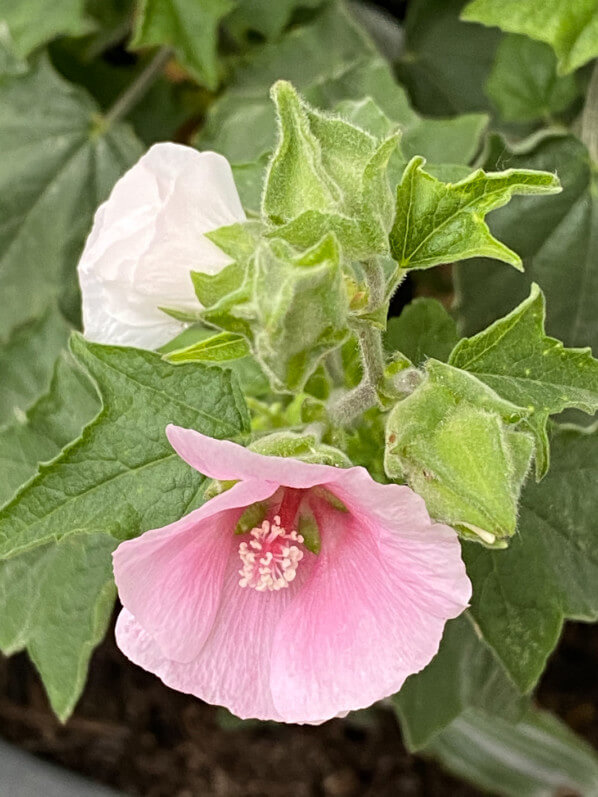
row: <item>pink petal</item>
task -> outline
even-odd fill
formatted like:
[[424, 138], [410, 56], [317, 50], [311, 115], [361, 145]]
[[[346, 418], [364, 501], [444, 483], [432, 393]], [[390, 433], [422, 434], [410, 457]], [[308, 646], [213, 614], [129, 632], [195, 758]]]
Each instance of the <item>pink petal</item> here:
[[[361, 501], [369, 510], [351, 516], [332, 509], [321, 499], [315, 509], [322, 533], [322, 550], [308, 582], [284, 614], [274, 639], [271, 684], [275, 708], [287, 722], [313, 722], [366, 706], [399, 690], [407, 677], [423, 668], [436, 655], [446, 621], [465, 610], [472, 590], [461, 559], [459, 542], [453, 529], [431, 522], [419, 498], [406, 487], [378, 485], [359, 473], [346, 480], [345, 487], [360, 488], [361, 493], [339, 495], [345, 503]], [[386, 518], [383, 526], [379, 524], [380, 517]]]
[[260, 479], [295, 488], [308, 488], [324, 482], [334, 483], [345, 470], [331, 466], [308, 463], [296, 459], [261, 455], [228, 440], [217, 440], [190, 429], [169, 425], [166, 430], [169, 441], [179, 456], [199, 472], [211, 478], [222, 480]]
[[121, 602], [154, 640], [163, 654], [178, 662], [190, 661], [198, 654], [210, 633], [220, 602], [224, 575], [233, 545], [239, 544], [232, 531], [246, 505], [270, 497], [278, 485], [248, 481], [238, 484], [180, 520], [163, 528], [147, 532], [138, 538], [122, 543], [113, 554], [115, 577]]
[[131, 614], [123, 611], [118, 620], [116, 632], [119, 647], [133, 662], [159, 676], [165, 684], [179, 691], [192, 694], [209, 703], [225, 706], [238, 717], [284, 721], [285, 717], [276, 710], [270, 689], [270, 662], [279, 655], [279, 651], [273, 648], [273, 641], [279, 622], [313, 566], [314, 555], [308, 553], [296, 580], [289, 587], [278, 592], [259, 592], [250, 588], [242, 589], [238, 584], [240, 562], [235, 549], [229, 561], [222, 592], [222, 599], [213, 627], [213, 631], [197, 657], [187, 664], [166, 659], [157, 645]]

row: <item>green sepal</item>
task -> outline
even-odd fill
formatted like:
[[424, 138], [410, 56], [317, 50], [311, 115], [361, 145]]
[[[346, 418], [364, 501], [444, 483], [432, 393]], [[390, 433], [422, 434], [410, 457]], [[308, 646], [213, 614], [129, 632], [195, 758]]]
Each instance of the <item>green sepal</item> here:
[[480, 169], [456, 183], [444, 183], [423, 170], [424, 159], [416, 155], [407, 166], [401, 182], [397, 188], [395, 220], [390, 235], [390, 247], [393, 256], [401, 269], [422, 269], [479, 256], [496, 258], [522, 270], [521, 259], [516, 253], [492, 236], [484, 218], [487, 213], [508, 203], [513, 195], [550, 194], [559, 192], [561, 188], [557, 177], [551, 173], [523, 169], [492, 173], [486, 173]]
[[244, 534], [250, 531], [254, 528], [260, 525], [265, 518], [267, 513], [267, 504], [263, 502], [256, 502], [245, 509], [241, 515], [236, 525], [234, 533], [238, 535]]
[[258, 361], [270, 379], [273, 389], [281, 392], [301, 390], [324, 355], [341, 345], [348, 336], [348, 299], [342, 271], [339, 247], [334, 235], [328, 235], [316, 245], [300, 255], [282, 240], [263, 241], [256, 252], [253, 291], [253, 305], [256, 316], [250, 323], [253, 333], [252, 349]]
[[239, 289], [243, 282], [245, 271], [242, 265], [232, 262], [215, 275], [202, 272], [190, 272], [197, 298], [204, 308], [211, 308], [226, 297]]
[[262, 222], [251, 220], [246, 222], [239, 222], [212, 230], [204, 234], [204, 235], [237, 263], [244, 264], [252, 257], [263, 230]]
[[208, 482], [204, 490], [203, 496], [206, 501], [210, 500], [220, 494], [232, 488], [236, 484], [238, 483], [238, 480], [219, 480], [213, 479]]
[[321, 550], [321, 538], [318, 524], [313, 514], [309, 510], [305, 509], [300, 511], [297, 531], [303, 538], [303, 543], [308, 550], [315, 554], [319, 554]]
[[432, 516], [453, 526], [465, 537], [476, 540], [489, 547], [503, 547], [516, 530], [518, 501], [533, 453], [532, 437], [517, 427], [529, 411], [505, 400], [479, 380], [469, 374], [435, 360], [430, 360], [425, 364], [426, 379], [409, 397], [396, 404], [388, 419], [386, 433], [385, 470], [391, 478], [404, 480], [423, 497]]
[[216, 363], [230, 361], [246, 357], [250, 352], [249, 346], [243, 337], [229, 332], [222, 332], [184, 348], [180, 348], [163, 355], [164, 359], [173, 363], [182, 363], [194, 361]]
[[261, 212], [278, 228], [272, 232], [296, 246], [304, 248], [313, 245], [327, 232], [335, 232], [347, 258], [364, 259], [388, 251], [388, 234], [394, 213], [392, 196], [387, 175], [389, 161], [398, 144], [399, 137], [396, 133], [380, 141], [369, 133], [337, 116], [317, 111], [300, 98], [290, 83], [279, 81], [272, 88], [272, 97], [276, 106], [279, 123], [279, 140], [267, 172]]
[[317, 486], [312, 489], [313, 494], [329, 503], [334, 509], [343, 513], [348, 513], [348, 508], [339, 498], [326, 488], [321, 486]]
[[265, 456], [272, 456], [298, 459], [305, 462], [330, 465], [343, 468], [350, 467], [352, 463], [343, 452], [331, 446], [324, 444], [313, 434], [300, 434], [288, 431], [280, 431], [260, 438], [249, 445], [249, 449]]

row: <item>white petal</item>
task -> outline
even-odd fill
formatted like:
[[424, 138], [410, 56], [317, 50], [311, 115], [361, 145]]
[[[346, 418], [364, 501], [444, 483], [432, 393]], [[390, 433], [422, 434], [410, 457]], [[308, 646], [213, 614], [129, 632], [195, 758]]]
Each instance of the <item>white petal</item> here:
[[184, 310], [198, 309], [190, 275], [191, 270], [216, 273], [231, 260], [202, 234], [245, 219], [228, 160], [213, 152], [199, 152], [193, 148], [171, 143], [161, 143], [153, 146], [115, 185], [109, 198], [98, 210], [78, 267], [82, 295], [84, 331], [87, 338], [99, 342], [155, 349], [172, 338], [185, 326], [158, 310], [160, 306]]

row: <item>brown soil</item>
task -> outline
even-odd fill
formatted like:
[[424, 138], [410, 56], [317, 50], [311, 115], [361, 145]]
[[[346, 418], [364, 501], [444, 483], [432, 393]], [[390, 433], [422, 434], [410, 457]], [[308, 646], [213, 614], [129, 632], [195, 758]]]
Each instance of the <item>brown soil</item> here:
[[[285, 726], [257, 723], [234, 723], [219, 710], [164, 687], [159, 680], [130, 664], [115, 648], [111, 634], [94, 656], [88, 685], [73, 718], [62, 727], [49, 711], [38, 677], [24, 654], [8, 660], [0, 658], [0, 734], [28, 750], [130, 794], [150, 797], [350, 797], [474, 797], [481, 793], [447, 776], [434, 763], [409, 755], [401, 743], [400, 732], [392, 713], [382, 708], [345, 720], [335, 720], [318, 727]], [[593, 743], [598, 745], [598, 629], [572, 623], [548, 669], [540, 691], [540, 699]]]

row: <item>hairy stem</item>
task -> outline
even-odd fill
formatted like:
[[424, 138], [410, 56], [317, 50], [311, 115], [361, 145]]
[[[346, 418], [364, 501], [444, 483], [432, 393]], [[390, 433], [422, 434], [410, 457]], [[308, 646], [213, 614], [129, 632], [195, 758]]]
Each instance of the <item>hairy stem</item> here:
[[583, 111], [581, 117], [581, 125], [580, 138], [587, 147], [593, 162], [598, 164], [598, 61], [596, 61], [593, 70]]
[[129, 112], [142, 98], [159, 75], [172, 55], [172, 49], [168, 47], [163, 47], [118, 98], [104, 116], [104, 124], [105, 128], [109, 127], [115, 122], [125, 117]]
[[354, 389], [346, 393], [332, 405], [330, 412], [333, 422], [338, 425], [344, 426], [350, 423], [358, 416], [378, 403], [377, 388], [383, 377], [384, 367], [384, 361], [381, 337], [380, 331], [368, 324], [363, 324], [356, 330], [362, 359], [363, 371], [363, 377], [361, 383]]
[[383, 376], [384, 366], [384, 361], [381, 332], [369, 324], [365, 324], [356, 331], [361, 353], [364, 373], [362, 381], [377, 387]]
[[339, 400], [334, 403], [330, 409], [330, 416], [334, 424], [338, 426], [345, 426], [349, 424], [357, 417], [377, 403], [377, 396], [375, 387], [363, 380], [358, 386], [344, 394]]
[[372, 311], [376, 310], [384, 303], [386, 296], [386, 282], [383, 268], [377, 259], [363, 263], [363, 267], [369, 291], [368, 309]]

